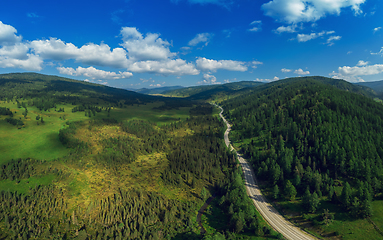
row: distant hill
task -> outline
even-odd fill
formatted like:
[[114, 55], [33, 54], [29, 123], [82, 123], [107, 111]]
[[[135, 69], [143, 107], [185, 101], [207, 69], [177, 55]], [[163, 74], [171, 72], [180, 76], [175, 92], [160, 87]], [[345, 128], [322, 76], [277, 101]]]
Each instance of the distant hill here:
[[162, 94], [166, 96], [177, 97], [182, 97], [191, 99], [196, 100], [205, 100], [221, 98], [227, 95], [239, 94], [246, 91], [251, 88], [259, 86], [265, 83], [260, 82], [249, 81], [244, 81], [240, 82], [230, 83], [225, 84], [215, 85], [200, 86], [181, 88], [181, 89], [166, 91]]
[[180, 89], [185, 87], [181, 86], [166, 86], [168, 87], [151, 88], [147, 88], [135, 89], [137, 90], [129, 89], [133, 91], [134, 91], [138, 93], [147, 94], [161, 94], [165, 92]]
[[95, 103], [99, 104], [102, 99], [106, 103], [114, 105], [121, 104], [129, 105], [134, 104], [142, 104], [160, 101], [164, 101], [168, 108], [177, 107], [180, 103], [189, 106], [189, 100], [179, 100], [175, 101], [168, 97], [152, 96], [123, 89], [115, 88], [98, 84], [75, 80], [67, 78], [49, 75], [45, 75], [36, 73], [11, 73], [9, 74], [0, 74], [0, 99], [9, 99], [22, 97], [25, 98], [41, 96], [44, 91], [44, 98], [49, 98], [53, 101], [63, 101], [74, 104], [82, 103], [91, 104]]
[[379, 80], [381, 81], [368, 82], [364, 82], [356, 83], [356, 85], [359, 85], [368, 87], [374, 90], [375, 92], [379, 94], [379, 93], [383, 93], [383, 80]]

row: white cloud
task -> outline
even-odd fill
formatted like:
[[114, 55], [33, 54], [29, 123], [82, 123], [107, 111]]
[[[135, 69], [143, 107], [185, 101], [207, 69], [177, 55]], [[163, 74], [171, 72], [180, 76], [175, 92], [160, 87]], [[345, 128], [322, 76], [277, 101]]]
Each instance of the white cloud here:
[[213, 36], [212, 34], [208, 33], [198, 33], [193, 39], [189, 41], [188, 45], [191, 46], [195, 46], [199, 44], [200, 43], [204, 43], [205, 46], [207, 46]]
[[369, 62], [367, 61], [359, 60], [356, 66], [364, 66], [369, 64]]
[[274, 78], [270, 79], [263, 79], [257, 78], [253, 81], [264, 82], [270, 82], [279, 80], [279, 79], [276, 75]]
[[167, 41], [159, 38], [159, 34], [149, 33], [144, 37], [136, 28], [132, 27], [123, 27], [121, 30], [121, 34], [123, 38], [123, 43], [121, 44], [128, 52], [129, 59], [135, 61], [160, 60], [162, 60], [174, 57], [176, 54], [171, 52], [169, 48], [171, 44]]
[[223, 69], [233, 71], [243, 71], [241, 72], [247, 71], [247, 67], [245, 62], [229, 60], [221, 60], [217, 61], [217, 60], [203, 58], [199, 57], [196, 61], [197, 68], [203, 71], [210, 71], [215, 72], [219, 69]]
[[371, 51], [371, 55], [379, 55], [383, 56], [383, 47], [382, 47], [379, 52], [374, 53], [372, 52]]
[[327, 40], [327, 45], [329, 46], [331, 46], [335, 43], [333, 42], [341, 39], [341, 36], [330, 36]]
[[381, 27], [377, 27], [373, 29], [374, 34], [375, 33], [381, 29]]
[[43, 60], [39, 57], [35, 55], [31, 54], [27, 54], [27, 55], [26, 59], [19, 59], [6, 56], [0, 55], [0, 67], [3, 68], [18, 68], [27, 70], [32, 71], [39, 71], [43, 68], [41, 66], [43, 62]]
[[283, 68], [280, 70], [284, 73], [287, 73], [293, 71], [290, 69]]
[[248, 29], [248, 31], [255, 32], [261, 31], [262, 29], [261, 27], [262, 21], [258, 20], [251, 22], [250, 25], [253, 26], [252, 28]]
[[28, 45], [23, 43], [17, 43], [13, 45], [7, 45], [0, 48], [0, 56], [15, 59], [24, 60], [28, 59], [28, 55], [29, 49]]
[[70, 59], [74, 59], [79, 62], [90, 65], [103, 66], [113, 67], [118, 68], [126, 68], [128, 63], [125, 50], [121, 48], [116, 48], [111, 51], [110, 47], [106, 44], [102, 43], [99, 45], [91, 43], [84, 45], [80, 48], [71, 43], [66, 43], [59, 39], [53, 38], [48, 39], [50, 40], [36, 40], [31, 42], [30, 45], [34, 52], [40, 56], [45, 59], [51, 59], [56, 61], [60, 61]]
[[57, 70], [62, 74], [64, 74], [72, 76], [84, 76], [88, 78], [94, 79], [113, 80], [128, 78], [133, 76], [133, 74], [129, 72], [121, 72], [117, 73], [113, 72], [100, 70], [93, 67], [83, 68], [84, 67], [79, 67], [76, 69], [74, 69], [70, 67], [58, 67]]
[[304, 71], [300, 68], [296, 70], [295, 69], [294, 73], [300, 75], [307, 75], [311, 73], [308, 71]]
[[138, 73], [152, 73], [164, 75], [175, 75], [179, 76], [184, 75], [198, 75], [200, 72], [195, 67], [192, 63], [188, 63], [184, 60], [180, 59], [171, 60], [170, 59], [162, 61], [144, 61], [136, 62], [132, 64], [128, 67], [128, 70]]
[[292, 33], [296, 32], [297, 25], [295, 24], [291, 24], [293, 25], [285, 26], [281, 26], [274, 30], [275, 33], [280, 34], [284, 32]]
[[121, 48], [115, 48], [111, 51], [110, 47], [106, 44], [102, 43], [99, 45], [91, 43], [83, 46], [79, 49], [79, 55], [76, 60], [89, 65], [105, 66], [119, 68], [126, 68], [128, 64], [128, 61], [126, 57], [126, 51]]
[[203, 81], [198, 82], [197, 84], [221, 84], [221, 82], [217, 82], [217, 80], [215, 76], [210, 74], [205, 73], [204, 75], [203, 73]]
[[59, 39], [53, 38], [48, 39], [50, 40], [35, 40], [30, 43], [30, 45], [34, 52], [39, 55], [45, 59], [50, 59], [58, 61], [63, 60], [74, 58], [76, 58], [79, 54], [79, 50], [74, 44], [70, 43], [66, 43]]
[[[323, 32], [315, 33], [316, 32], [309, 34], [297, 34], [297, 38], [298, 42], [306, 42], [310, 40], [317, 39], [315, 38], [321, 37], [325, 35], [330, 35], [336, 32], [334, 31], [321, 31]], [[342, 37], [338, 36], [331, 36], [327, 42], [327, 43], [332, 45], [332, 41], [337, 40], [338, 40]]]
[[9, 45], [13, 45], [22, 40], [22, 37], [16, 35], [17, 31], [13, 26], [5, 24], [1, 21], [0, 22], [0, 45], [4, 46]]
[[257, 61], [253, 61], [249, 63], [250, 66], [255, 69], [256, 67], [257, 69], [258, 65], [262, 65], [263, 63], [264, 62]]
[[368, 65], [368, 62], [360, 61], [359, 61], [357, 65], [353, 67], [347, 66], [339, 67], [337, 72], [334, 71], [328, 75], [333, 76], [334, 79], [335, 78], [340, 79], [344, 79], [353, 82], [359, 82], [364, 81], [360, 76], [374, 75], [378, 74], [383, 73], [383, 64]]
[[262, 5], [262, 8], [265, 14], [281, 22], [293, 23], [306, 22], [314, 22], [324, 17], [329, 14], [339, 15], [343, 7], [344, 8], [350, 8], [354, 11], [355, 15], [361, 14], [362, 12], [359, 6], [367, 0], [273, 0], [269, 2]]

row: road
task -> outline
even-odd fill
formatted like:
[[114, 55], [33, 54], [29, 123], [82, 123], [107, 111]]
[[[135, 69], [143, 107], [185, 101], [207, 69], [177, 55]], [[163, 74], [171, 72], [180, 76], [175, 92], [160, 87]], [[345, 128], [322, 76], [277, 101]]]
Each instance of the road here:
[[[258, 211], [269, 224], [277, 231], [283, 235], [286, 239], [297, 240], [305, 240], [318, 239], [313, 236], [303, 231], [287, 220], [269, 203], [267, 201], [262, 194], [258, 185], [254, 174], [246, 160], [237, 152], [236, 153], [243, 170], [245, 178], [245, 183], [248, 195], [249, 195]], [[231, 127], [227, 120], [222, 116], [223, 108], [217, 105], [215, 105], [221, 109], [220, 116], [227, 125], [227, 130], [225, 131], [224, 138], [226, 144], [231, 150], [235, 150], [230, 143], [228, 135], [231, 129]]]

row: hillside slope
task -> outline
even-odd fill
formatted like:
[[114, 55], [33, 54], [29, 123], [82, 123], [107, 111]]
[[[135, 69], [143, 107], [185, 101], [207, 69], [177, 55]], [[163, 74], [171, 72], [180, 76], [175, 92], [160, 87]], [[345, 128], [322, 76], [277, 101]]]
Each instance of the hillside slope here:
[[239, 95], [243, 93], [248, 91], [252, 88], [263, 84], [262, 82], [246, 81], [238, 82], [224, 84], [203, 86], [189, 87], [180, 89], [168, 91], [163, 92], [163, 95], [167, 96], [188, 98], [195, 100], [205, 100], [220, 99], [230, 95]]
[[[373, 214], [372, 204], [382, 196], [383, 165], [383, 145], [381, 141], [383, 128], [383, 106], [362, 95], [369, 95], [364, 90], [340, 80], [325, 80], [307, 77], [280, 81], [259, 87], [256, 92], [223, 102], [223, 108], [228, 111], [227, 116], [233, 125], [231, 137], [238, 148], [250, 159], [258, 178], [265, 182], [264, 188], [270, 198], [275, 199], [284, 205], [291, 205], [295, 212], [290, 214], [310, 213], [316, 220], [326, 208], [332, 209], [329, 214], [335, 215], [335, 220], [349, 211], [347, 224], [353, 223], [353, 228], [362, 236], [366, 226], [359, 227], [360, 221]], [[337, 221], [332, 225], [322, 226], [320, 231], [330, 231], [339, 226]], [[368, 225], [367, 229], [373, 229], [374, 225], [362, 222]], [[346, 91], [337, 88], [348, 89]], [[284, 209], [288, 212], [293, 210]]]

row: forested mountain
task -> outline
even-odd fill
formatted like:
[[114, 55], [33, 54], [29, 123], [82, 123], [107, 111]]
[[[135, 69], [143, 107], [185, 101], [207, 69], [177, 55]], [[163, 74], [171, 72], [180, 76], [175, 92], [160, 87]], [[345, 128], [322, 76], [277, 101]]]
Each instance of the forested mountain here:
[[186, 97], [190, 99], [197, 100], [210, 100], [215, 98], [224, 97], [228, 95], [239, 95], [245, 92], [248, 92], [250, 88], [265, 84], [261, 82], [249, 81], [243, 81], [241, 82], [237, 82], [224, 84], [203, 86], [188, 87], [176, 90], [166, 91], [162, 93], [167, 96], [178, 97]]
[[330, 201], [333, 205], [340, 204], [345, 211], [351, 211], [354, 218], [364, 218], [372, 215], [371, 201], [382, 196], [383, 166], [383, 106], [372, 99], [362, 95], [369, 95], [369, 91], [340, 80], [329, 79], [314, 77], [306, 77], [280, 81], [258, 87], [255, 92], [223, 102], [223, 108], [227, 110], [227, 117], [233, 125], [231, 137], [250, 160], [258, 178], [266, 182], [269, 189], [271, 189], [273, 198], [292, 200], [300, 198], [303, 209], [308, 212], [316, 212], [321, 201]]
[[132, 90], [138, 93], [147, 94], [162, 94], [162, 93], [170, 91], [180, 89], [185, 87], [182, 86], [171, 86], [167, 87], [151, 88], [150, 89], [146, 88], [139, 89], [134, 90]]
[[375, 91], [379, 97], [382, 98], [383, 94], [383, 80], [379, 81], [369, 82], [361, 82], [356, 84], [358, 85], [368, 87], [372, 89], [373, 89], [374, 93]]
[[[84, 101], [88, 104], [112, 104], [116, 105], [123, 104], [127, 105], [134, 104], [140, 104], [158, 101], [177, 103], [168, 98], [154, 97], [126, 90], [80, 81], [54, 76], [45, 75], [34, 73], [12, 73], [10, 74], [0, 74], [0, 100], [3, 100], [15, 98], [31, 98], [44, 96], [43, 97], [42, 101], [51, 103], [60, 102], [70, 103], [74, 105]], [[187, 105], [188, 101], [178, 100]]]

